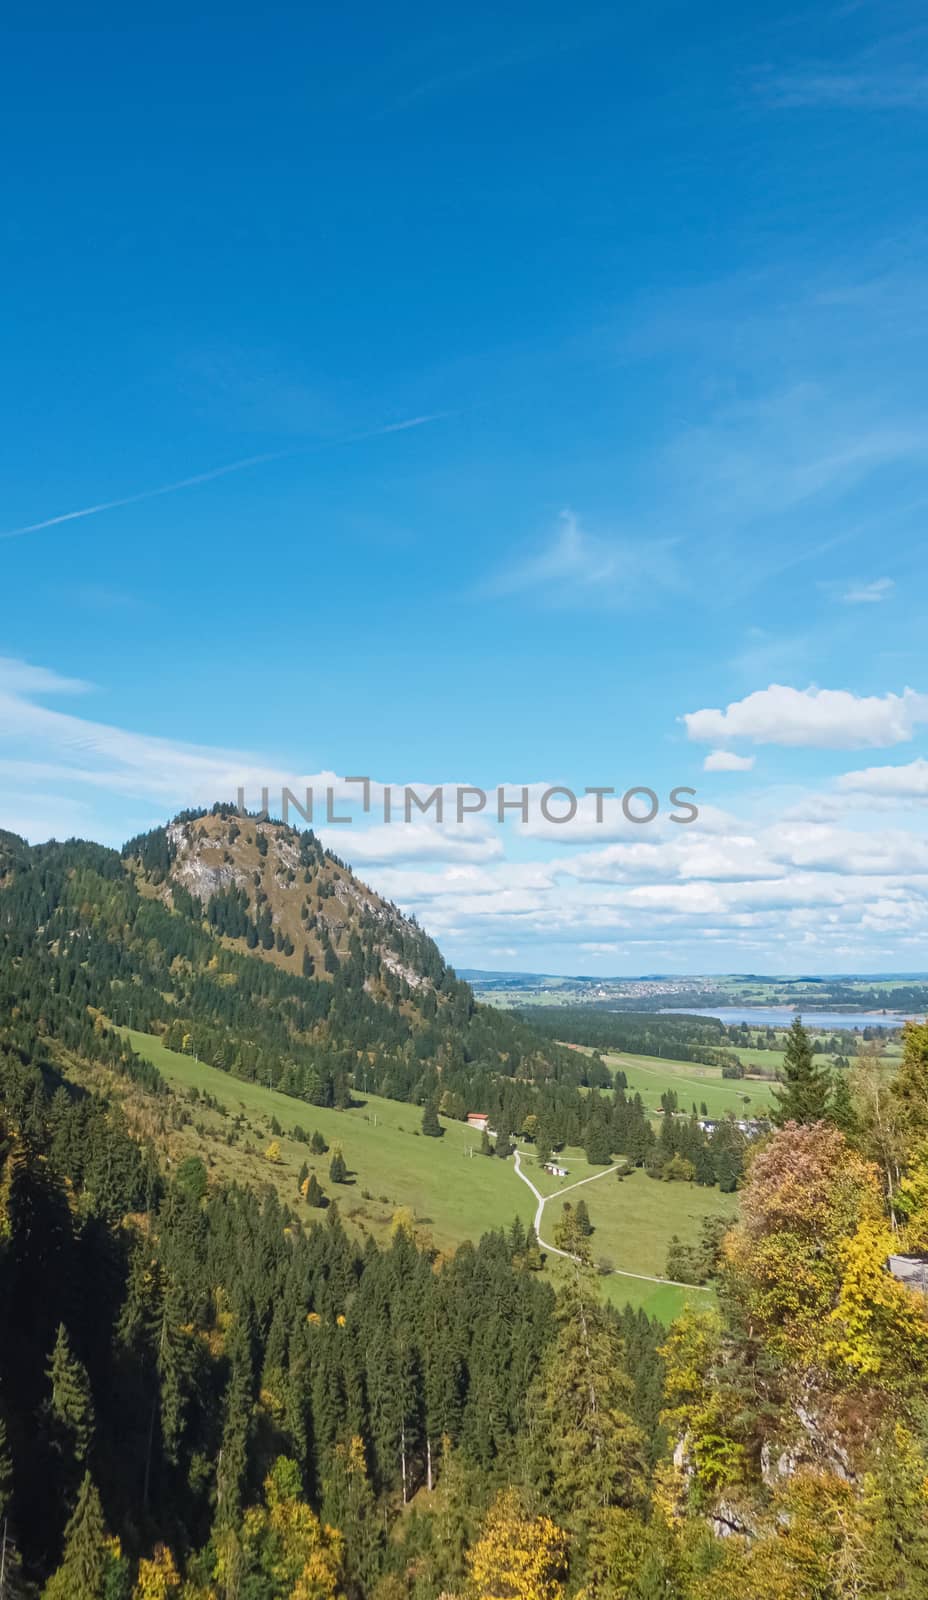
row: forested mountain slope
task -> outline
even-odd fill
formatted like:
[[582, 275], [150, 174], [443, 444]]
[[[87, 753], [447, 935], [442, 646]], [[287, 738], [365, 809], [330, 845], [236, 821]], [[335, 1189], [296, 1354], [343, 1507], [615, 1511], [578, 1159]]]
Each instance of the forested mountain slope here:
[[[635, 1314], [620, 1316], [599, 1303], [581, 1232], [561, 1236], [578, 1261], [556, 1299], [521, 1227], [440, 1257], [401, 1223], [388, 1250], [351, 1242], [333, 1204], [319, 1224], [284, 1208], [274, 1195], [212, 1182], [197, 1159], [164, 1174], [109, 1101], [75, 1090], [21, 1017], [0, 1035], [0, 1593], [57, 1600], [601, 1600], [918, 1600], [928, 1588], [928, 1317], [922, 1295], [886, 1273], [887, 1254], [928, 1245], [928, 1029], [910, 1029], [900, 1075], [875, 1112], [871, 1085], [861, 1083], [852, 1126], [790, 1120], [754, 1154], [742, 1193], [742, 1219], [720, 1247], [720, 1309], [686, 1313], [667, 1333]], [[108, 1034], [96, 1032], [88, 1049], [114, 1066]]]
[[[908, 1025], [895, 1078], [869, 1057], [836, 1084], [795, 1023], [771, 1130], [730, 1166], [741, 1214], [728, 1235], [711, 1240], [717, 1305], [685, 1313], [668, 1331], [601, 1303], [578, 1206], [556, 1238], [573, 1259], [555, 1296], [535, 1238], [520, 1223], [443, 1255], [400, 1216], [389, 1249], [351, 1238], [333, 1202], [321, 1214], [302, 1190], [290, 1209], [269, 1189], [218, 1181], [197, 1158], [162, 1166], [141, 1119], [128, 1124], [113, 1084], [132, 1079], [132, 1102], [161, 1107], [167, 1092], [158, 1071], [129, 1050], [109, 1019], [190, 1032], [245, 1077], [265, 1072], [302, 1096], [349, 1094], [359, 1058], [408, 1097], [480, 1087], [569, 1120], [583, 1106], [604, 1154], [635, 1132], [656, 1178], [688, 1158], [672, 1144], [693, 1130], [670, 1116], [645, 1151], [640, 1107], [570, 1079], [591, 1058], [548, 1056], [527, 1029], [500, 1032], [412, 932], [366, 908], [347, 937], [325, 924], [338, 969], [308, 978], [248, 948], [249, 927], [216, 928], [216, 888], [204, 903], [179, 881], [190, 852], [155, 837], [126, 856], [81, 843], [32, 848], [3, 835], [0, 899], [0, 1600], [639, 1600], [921, 1600], [928, 1590], [928, 1307], [916, 1279], [928, 1249], [928, 1025]], [[384, 960], [398, 938], [416, 986]], [[265, 903], [250, 892], [239, 910], [257, 929]], [[908, 1257], [916, 1286], [888, 1271], [890, 1257]]]
[[666, 1120], [658, 1142], [639, 1095], [607, 1094], [614, 1076], [598, 1057], [561, 1047], [516, 1016], [479, 1004], [417, 924], [368, 889], [311, 835], [218, 806], [210, 813], [187, 815], [130, 842], [121, 854], [81, 840], [30, 847], [12, 835], [0, 835], [0, 1005], [39, 1033], [53, 1052], [63, 1045], [86, 1052], [101, 1034], [117, 1057], [122, 1049], [111, 1030], [128, 1027], [158, 1036], [171, 1049], [312, 1104], [345, 1109], [357, 1087], [461, 1120], [474, 1109], [492, 1115], [499, 1154], [508, 1154], [510, 1133], [528, 1129], [538, 1151], [581, 1145], [592, 1162], [607, 1166], [614, 1155], [665, 1165], [676, 1155], [688, 1162], [701, 1183], [732, 1188], [741, 1166], [743, 1140], [734, 1128], [708, 1138], [695, 1123]]
[[0, 834], [0, 998], [46, 1020], [67, 1019], [67, 1027], [89, 1026], [87, 1006], [122, 1025], [168, 1034], [169, 1042], [227, 1070], [326, 1104], [344, 1103], [360, 1059], [370, 1088], [400, 1100], [447, 1093], [449, 1114], [462, 1116], [487, 1078], [577, 1082], [586, 1066], [527, 1026], [477, 1002], [417, 924], [374, 894], [309, 834], [245, 817], [224, 806], [204, 815], [187, 816], [130, 842], [121, 854], [81, 840], [30, 847], [13, 835]]

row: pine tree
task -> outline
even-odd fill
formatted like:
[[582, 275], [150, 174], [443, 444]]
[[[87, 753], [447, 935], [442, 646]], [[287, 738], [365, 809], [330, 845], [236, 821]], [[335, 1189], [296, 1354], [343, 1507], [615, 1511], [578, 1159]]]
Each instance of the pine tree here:
[[70, 1455], [75, 1463], [81, 1467], [85, 1465], [93, 1437], [94, 1427], [94, 1409], [86, 1369], [72, 1353], [66, 1329], [60, 1323], [47, 1375], [51, 1384], [49, 1408], [59, 1448]]
[[108, 1553], [102, 1508], [98, 1491], [89, 1473], [85, 1473], [79, 1491], [76, 1506], [66, 1528], [64, 1555], [60, 1566], [46, 1587], [43, 1600], [104, 1600]]
[[247, 1330], [237, 1318], [230, 1332], [227, 1352], [231, 1370], [224, 1400], [224, 1419], [221, 1450], [218, 1463], [216, 1488], [217, 1508], [216, 1519], [219, 1526], [229, 1527], [238, 1519], [247, 1463], [248, 1442], [251, 1428], [253, 1373]]
[[344, 1184], [347, 1180], [347, 1169], [345, 1161], [340, 1149], [336, 1149], [333, 1154], [329, 1170], [330, 1179], [333, 1183]]
[[738, 1153], [729, 1146], [723, 1146], [715, 1156], [714, 1161], [719, 1188], [722, 1193], [734, 1193], [737, 1188], [739, 1178], [742, 1171], [742, 1162]]
[[363, 1441], [359, 1436], [354, 1436], [346, 1443], [338, 1443], [332, 1453], [330, 1469], [324, 1483], [323, 1513], [325, 1522], [339, 1529], [344, 1538], [350, 1571], [357, 1580], [361, 1594], [369, 1592], [377, 1576], [383, 1540], [383, 1529], [377, 1514], [377, 1507], [366, 1469]]
[[425, 1103], [422, 1120], [421, 1130], [424, 1135], [431, 1137], [442, 1137], [443, 1131], [438, 1116], [437, 1108], [434, 1101], [430, 1099]]
[[556, 1310], [559, 1331], [529, 1392], [528, 1406], [534, 1422], [534, 1476], [542, 1497], [568, 1527], [586, 1535], [610, 1506], [635, 1504], [644, 1494], [644, 1439], [629, 1415], [634, 1392], [625, 1371], [625, 1352], [618, 1324], [612, 1312], [599, 1300], [592, 1271], [580, 1263], [573, 1268]]
[[512, 1151], [509, 1123], [507, 1118], [501, 1117], [499, 1121], [499, 1126], [496, 1139], [495, 1154], [500, 1157], [506, 1159], [511, 1155]]
[[833, 1080], [833, 1088], [830, 1115], [830, 1120], [847, 1136], [853, 1136], [858, 1130], [858, 1120], [846, 1071], [837, 1071]]
[[576, 1226], [581, 1236], [589, 1238], [594, 1232], [585, 1200], [581, 1198], [576, 1204], [575, 1215]]
[[788, 1032], [781, 1077], [781, 1085], [774, 1090], [775, 1107], [771, 1118], [778, 1127], [791, 1121], [802, 1124], [809, 1124], [824, 1120], [828, 1113], [831, 1086], [828, 1071], [815, 1060], [810, 1037], [798, 1014]]
[[607, 1166], [611, 1163], [610, 1130], [605, 1121], [598, 1118], [591, 1122], [587, 1129], [585, 1151], [587, 1160], [590, 1165], [598, 1165]]
[[305, 1190], [305, 1196], [308, 1206], [319, 1209], [325, 1207], [325, 1194], [314, 1172], [309, 1178]]
[[310, 1149], [312, 1153], [319, 1155], [327, 1153], [328, 1149], [328, 1145], [322, 1133], [317, 1129], [313, 1133], [310, 1139]]

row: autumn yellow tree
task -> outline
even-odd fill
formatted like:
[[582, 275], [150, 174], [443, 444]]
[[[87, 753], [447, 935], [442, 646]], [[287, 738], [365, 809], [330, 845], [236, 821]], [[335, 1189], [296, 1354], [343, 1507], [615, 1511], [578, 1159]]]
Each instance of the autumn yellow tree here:
[[902, 1226], [898, 1247], [914, 1254], [928, 1253], [928, 1140], [922, 1140], [911, 1151], [907, 1170], [899, 1185], [895, 1198], [895, 1214]]
[[516, 1491], [510, 1489], [498, 1495], [485, 1520], [481, 1536], [468, 1555], [468, 1593], [472, 1600], [561, 1600], [567, 1560], [567, 1541], [565, 1533], [545, 1516], [528, 1516]]
[[887, 1225], [869, 1219], [862, 1222], [854, 1235], [837, 1245], [843, 1275], [838, 1302], [830, 1316], [825, 1349], [831, 1361], [890, 1390], [922, 1387], [928, 1375], [928, 1316], [922, 1297], [886, 1271], [887, 1258], [895, 1246], [894, 1236]]
[[928, 1137], [928, 1022], [919, 1023], [908, 1021], [903, 1028], [903, 1059], [892, 1085], [892, 1094], [899, 1111], [903, 1127], [910, 1138], [917, 1139]]
[[297, 1463], [283, 1456], [276, 1461], [265, 1482], [265, 1505], [247, 1509], [238, 1538], [221, 1544], [214, 1574], [226, 1588], [245, 1575], [260, 1575], [262, 1600], [335, 1600], [339, 1592], [342, 1561], [342, 1539], [337, 1530], [324, 1526], [303, 1499]]
[[789, 1365], [813, 1363], [819, 1358], [823, 1329], [837, 1299], [842, 1273], [841, 1242], [851, 1238], [862, 1222], [883, 1220], [882, 1196], [877, 1168], [858, 1154], [836, 1128], [820, 1123], [809, 1125], [788, 1124], [753, 1158], [742, 1194], [741, 1221], [725, 1238], [725, 1256], [732, 1283], [756, 1332], [762, 1332], [770, 1351]]
[[713, 1495], [737, 1482], [744, 1468], [743, 1446], [731, 1435], [731, 1418], [713, 1375], [721, 1358], [722, 1321], [717, 1311], [687, 1308], [672, 1325], [667, 1341], [660, 1351], [665, 1363], [663, 1423], [675, 1445], [673, 1461], [663, 1468], [658, 1479], [658, 1502], [667, 1517], [679, 1515], [689, 1501], [699, 1505], [707, 1495]]
[[738, 1537], [727, 1539], [721, 1561], [692, 1590], [693, 1600], [862, 1600], [889, 1592], [870, 1586], [868, 1548], [869, 1524], [854, 1486], [831, 1474], [806, 1470], [796, 1474], [774, 1497], [770, 1516], [750, 1543]]
[[180, 1588], [180, 1578], [170, 1549], [164, 1545], [159, 1545], [150, 1560], [143, 1559], [139, 1564], [138, 1579], [133, 1592], [132, 1600], [170, 1600]]

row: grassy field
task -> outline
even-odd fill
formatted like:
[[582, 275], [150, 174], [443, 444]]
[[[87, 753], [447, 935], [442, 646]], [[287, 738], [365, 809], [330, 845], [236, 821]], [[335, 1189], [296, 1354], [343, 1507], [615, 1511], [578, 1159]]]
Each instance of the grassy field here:
[[705, 1102], [709, 1116], [722, 1116], [730, 1111], [741, 1116], [762, 1116], [771, 1103], [772, 1083], [759, 1080], [724, 1080], [718, 1068], [695, 1063], [609, 1051], [602, 1057], [610, 1068], [624, 1070], [630, 1091], [640, 1093], [647, 1109], [652, 1112], [659, 1110], [661, 1093], [671, 1089], [677, 1092], [680, 1110], [689, 1110], [694, 1102], [698, 1108]]
[[[698, 1236], [700, 1223], [705, 1216], [720, 1215], [734, 1219], [738, 1206], [733, 1196], [721, 1194], [717, 1188], [706, 1188], [688, 1183], [666, 1183], [650, 1177], [638, 1169], [620, 1182], [613, 1173], [545, 1204], [544, 1231], [550, 1241], [567, 1201], [574, 1204], [584, 1198], [595, 1230], [590, 1240], [595, 1261], [603, 1256], [616, 1267], [626, 1269], [633, 1259], [633, 1270], [654, 1276], [664, 1275], [667, 1243], [675, 1232], [684, 1242], [693, 1242]], [[576, 1165], [577, 1176], [583, 1176], [578, 1164], [571, 1164], [571, 1182]]]
[[[443, 1120], [444, 1134], [440, 1140], [421, 1136], [421, 1108], [369, 1095], [348, 1112], [315, 1107], [169, 1051], [153, 1037], [131, 1030], [127, 1034], [138, 1053], [155, 1064], [173, 1087], [196, 1088], [218, 1100], [232, 1117], [241, 1112], [254, 1129], [248, 1141], [262, 1154], [271, 1142], [270, 1121], [274, 1117], [284, 1131], [278, 1138], [281, 1160], [276, 1166], [256, 1154], [257, 1172], [296, 1199], [296, 1175], [305, 1161], [328, 1194], [337, 1196], [342, 1214], [349, 1219], [354, 1208], [375, 1236], [388, 1230], [394, 1208], [407, 1205], [443, 1248], [511, 1223], [516, 1214], [527, 1224], [535, 1211], [531, 1195], [508, 1164], [479, 1156], [479, 1140], [462, 1124]], [[296, 1125], [310, 1133], [317, 1128], [331, 1147], [339, 1144], [353, 1181], [346, 1186], [333, 1185], [328, 1178], [331, 1155], [313, 1156], [306, 1145], [287, 1136]], [[235, 1146], [215, 1155], [218, 1170], [228, 1177], [239, 1175], [245, 1149]], [[216, 1134], [229, 1125], [214, 1113], [196, 1112]]]
[[[431, 1139], [421, 1135], [421, 1111], [418, 1107], [369, 1095], [347, 1112], [314, 1107], [167, 1050], [157, 1039], [134, 1030], [122, 1030], [140, 1055], [154, 1063], [177, 1092], [196, 1090], [217, 1100], [226, 1114], [195, 1103], [187, 1106], [191, 1118], [171, 1138], [176, 1155], [201, 1153], [215, 1177], [252, 1183], [271, 1182], [289, 1204], [298, 1204], [297, 1176], [304, 1161], [327, 1192], [336, 1197], [347, 1224], [382, 1241], [388, 1236], [394, 1210], [407, 1206], [438, 1247], [446, 1250], [495, 1228], [508, 1227], [516, 1215], [527, 1225], [534, 1216], [536, 1201], [510, 1163], [480, 1156], [476, 1137], [463, 1124], [442, 1119], [443, 1138]], [[614, 1267], [633, 1274], [662, 1275], [671, 1234], [694, 1243], [703, 1215], [735, 1212], [731, 1197], [687, 1184], [662, 1184], [638, 1172], [620, 1183], [611, 1172], [575, 1192], [587, 1200], [596, 1231], [591, 1241], [595, 1257], [608, 1257]], [[617, 1304], [630, 1303], [668, 1321], [692, 1298], [704, 1302], [708, 1296], [641, 1278], [616, 1276], [600, 1278], [604, 1294]], [[522, 1149], [525, 1172], [545, 1195], [557, 1196], [567, 1185], [604, 1171], [588, 1165], [582, 1150], [567, 1150], [562, 1157], [570, 1178], [561, 1181], [539, 1171], [530, 1146]], [[330, 1154], [313, 1157], [306, 1144], [291, 1137], [295, 1125], [310, 1133], [318, 1128], [330, 1146], [340, 1146], [353, 1181], [335, 1186], [329, 1179]], [[550, 1239], [562, 1202], [552, 1200], [545, 1213], [546, 1236]], [[273, 1137], [279, 1145], [280, 1162], [265, 1159]], [[566, 1268], [553, 1260], [548, 1269], [556, 1282]], [[271, 1118], [276, 1118], [282, 1134], [271, 1135]]]

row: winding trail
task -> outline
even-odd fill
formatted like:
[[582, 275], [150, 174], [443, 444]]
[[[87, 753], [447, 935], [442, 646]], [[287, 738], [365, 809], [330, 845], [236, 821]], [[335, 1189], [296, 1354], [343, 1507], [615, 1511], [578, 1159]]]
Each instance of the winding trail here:
[[[544, 1196], [521, 1168], [521, 1151], [514, 1149], [514, 1161], [516, 1174], [529, 1188], [538, 1201], [533, 1223], [539, 1246], [546, 1251], [565, 1259], [578, 1260], [574, 1255], [555, 1246], [544, 1239], [541, 1233], [541, 1224], [543, 1212], [548, 1199], [559, 1199], [572, 1190], [605, 1177], [619, 1169], [617, 1163], [584, 1179], [576, 1181], [550, 1196]], [[688, 1284], [667, 1278], [635, 1273], [621, 1269], [612, 1268], [609, 1275], [617, 1275], [661, 1285], [685, 1288], [698, 1292], [711, 1292], [708, 1286]]]

